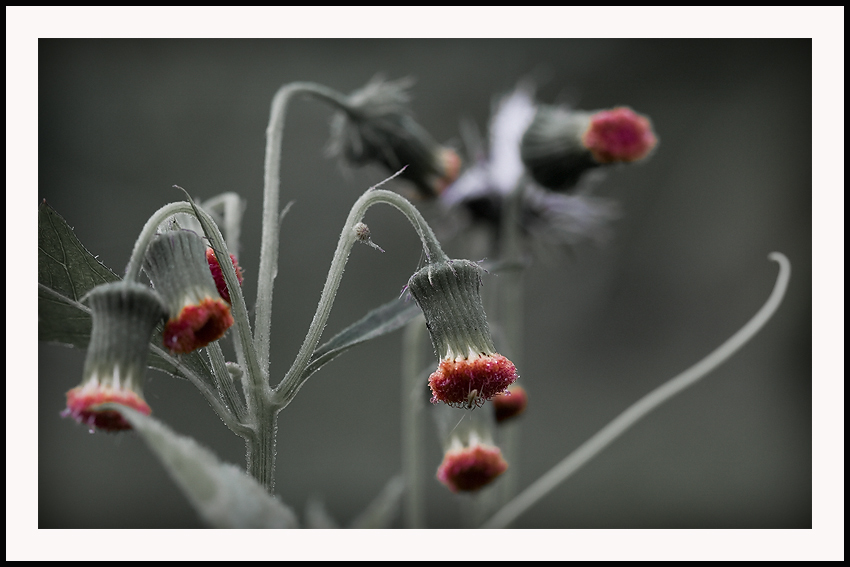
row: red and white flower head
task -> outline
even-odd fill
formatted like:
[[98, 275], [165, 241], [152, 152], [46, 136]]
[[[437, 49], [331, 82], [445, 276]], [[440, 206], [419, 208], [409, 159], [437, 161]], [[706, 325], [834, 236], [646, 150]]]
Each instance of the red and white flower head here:
[[646, 158], [657, 145], [657, 139], [649, 119], [626, 107], [621, 107], [593, 112], [579, 111], [557, 106], [541, 105], [523, 136], [520, 148], [522, 160], [534, 180], [542, 186], [553, 191], [568, 191], [576, 186], [579, 179], [586, 171], [606, 164], [635, 162]]
[[435, 351], [440, 360], [438, 368], [428, 379], [432, 394], [432, 403], [442, 402], [455, 407], [480, 407], [483, 403], [504, 390], [517, 379], [516, 368], [510, 360], [495, 351], [479, 292], [481, 268], [473, 262], [465, 260], [452, 260], [427, 265], [412, 276], [408, 283], [408, 287], [424, 314]]
[[476, 491], [489, 484], [508, 469], [508, 464], [504, 459], [499, 448], [489, 443], [485, 443], [473, 433], [467, 445], [463, 445], [457, 437], [453, 437], [449, 448], [444, 455], [443, 460], [437, 471], [437, 479], [453, 492], [469, 492]]
[[214, 281], [206, 255], [207, 247], [201, 237], [189, 230], [173, 230], [157, 235], [152, 241], [146, 253], [144, 269], [154, 286], [166, 303], [169, 318], [163, 332], [163, 345], [174, 353], [189, 353], [222, 337], [234, 321], [227, 301], [223, 299]]
[[165, 307], [159, 296], [147, 286], [129, 282], [116, 282], [99, 286], [90, 293], [88, 301], [91, 306], [92, 328], [81, 385], [66, 392], [67, 406], [62, 415], [86, 424], [93, 430], [118, 431], [132, 428], [117, 411], [96, 409], [101, 404], [112, 402], [127, 406], [147, 415], [151, 414], [151, 409], [142, 397], [142, 385], [150, 343], [155, 327], [165, 317]]

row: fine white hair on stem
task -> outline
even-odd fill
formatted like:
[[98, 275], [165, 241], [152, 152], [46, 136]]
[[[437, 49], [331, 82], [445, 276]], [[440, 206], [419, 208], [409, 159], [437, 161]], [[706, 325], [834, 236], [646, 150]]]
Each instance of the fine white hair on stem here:
[[697, 382], [729, 358], [755, 335], [773, 315], [781, 303], [790, 278], [791, 266], [786, 256], [778, 252], [773, 252], [767, 257], [779, 264], [779, 271], [773, 291], [767, 301], [751, 320], [705, 358], [660, 386], [633, 404], [496, 513], [482, 528], [505, 528], [529, 508], [589, 461], [639, 420], [683, 390]]

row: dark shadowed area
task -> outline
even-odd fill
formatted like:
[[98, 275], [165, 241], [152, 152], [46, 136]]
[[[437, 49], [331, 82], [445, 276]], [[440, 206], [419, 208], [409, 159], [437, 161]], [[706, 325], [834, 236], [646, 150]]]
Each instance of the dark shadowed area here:
[[[607, 244], [582, 243], [569, 254], [539, 257], [526, 275], [524, 351], [517, 367], [531, 401], [522, 421], [515, 480], [520, 490], [534, 481], [638, 398], [702, 358], [746, 323], [768, 298], [778, 270], [767, 254], [781, 250], [794, 269], [785, 303], [756, 339], [711, 375], [649, 416], [514, 523], [519, 528], [807, 528], [812, 526], [811, 264], [812, 232], [811, 40], [41, 40], [39, 44], [39, 203], [43, 198], [71, 224], [83, 245], [120, 274], [148, 216], [165, 203], [183, 199], [175, 184], [202, 199], [233, 190], [247, 199], [240, 256], [249, 310], [256, 298], [266, 125], [272, 96], [285, 82], [314, 81], [348, 94], [379, 73], [390, 79], [415, 77], [412, 105], [418, 120], [437, 140], [462, 150], [459, 123], [469, 119], [485, 133], [492, 102], [524, 79], [534, 80], [541, 103], [568, 102], [589, 111], [625, 104], [651, 117], [661, 144], [647, 163], [612, 169], [594, 192], [619, 201], [623, 214]], [[401, 333], [390, 334], [346, 353], [313, 376], [279, 418], [276, 479], [278, 495], [302, 517], [308, 499], [320, 499], [337, 522], [347, 526], [400, 470]], [[67, 390], [79, 384], [85, 352], [39, 343], [38, 442], [38, 518], [40, 528], [202, 528], [196, 513], [138, 436], [95, 434], [60, 416]], [[342, 225], [357, 196], [390, 174], [374, 166], [347, 173], [325, 155], [332, 109], [306, 98], [291, 105], [283, 139], [281, 203], [296, 202], [281, 226], [281, 249], [273, 315], [271, 365], [275, 384], [290, 365], [312, 318]], [[421, 261], [418, 239], [404, 217], [389, 207], [375, 207], [366, 216], [373, 240], [387, 252], [355, 247], [324, 336], [331, 335], [399, 293]], [[244, 466], [245, 445], [225, 427], [190, 383], [149, 370], [144, 394], [156, 418], [213, 450], [223, 460]], [[461, 501], [434, 478], [442, 453], [435, 429], [427, 431], [427, 517], [430, 528], [461, 527]], [[446, 241], [446, 252], [459, 255], [460, 242]]]

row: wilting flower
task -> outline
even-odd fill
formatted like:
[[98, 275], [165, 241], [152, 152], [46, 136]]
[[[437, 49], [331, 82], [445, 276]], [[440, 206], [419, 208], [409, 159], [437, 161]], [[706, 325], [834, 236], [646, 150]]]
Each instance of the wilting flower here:
[[165, 317], [165, 307], [158, 294], [147, 286], [129, 282], [116, 282], [99, 286], [90, 292], [88, 301], [91, 307], [92, 329], [84, 367], [82, 384], [66, 392], [67, 406], [62, 413], [62, 417], [69, 416], [92, 427], [107, 431], [131, 430], [131, 425], [115, 410], [99, 410], [96, 406], [110, 402], [127, 406], [147, 415], [151, 414], [151, 409], [142, 397], [142, 383], [152, 335], [156, 325]]
[[491, 444], [483, 442], [474, 432], [469, 438], [469, 442], [466, 446], [456, 436], [452, 438], [450, 446], [444, 455], [443, 460], [437, 471], [437, 479], [454, 492], [464, 491], [465, 492], [476, 491], [490, 483], [507, 470], [508, 464], [504, 459], [499, 448]]
[[376, 78], [347, 97], [344, 108], [333, 120], [329, 154], [340, 156], [353, 165], [360, 166], [375, 162], [379, 163], [392, 173], [407, 165], [402, 175], [415, 185], [420, 197], [431, 198], [441, 193], [459, 174], [461, 162], [456, 152], [437, 143], [424, 128], [414, 120], [408, 105], [410, 97], [407, 91], [413, 81], [407, 78], [392, 82]]
[[513, 386], [504, 392], [493, 397], [492, 402], [496, 423], [503, 423], [512, 419], [518, 416], [525, 411], [528, 401], [528, 397], [526, 391], [520, 386]]
[[154, 286], [166, 303], [169, 318], [163, 332], [163, 343], [173, 353], [189, 353], [222, 337], [234, 321], [230, 311], [230, 304], [222, 298], [214, 280], [206, 256], [206, 245], [200, 236], [188, 230], [174, 230], [157, 235], [152, 241], [146, 253], [144, 269]]
[[635, 162], [644, 159], [658, 143], [649, 119], [625, 107], [593, 112], [577, 111], [561, 107], [541, 105], [523, 136], [520, 148], [522, 160], [533, 178], [542, 186], [555, 191], [564, 191], [572, 189], [586, 171], [604, 164]]
[[[224, 277], [221, 266], [218, 261], [215, 251], [211, 248], [207, 248], [206, 253], [206, 257], [213, 279], [221, 297], [229, 303], [232, 303], [229, 292]], [[243, 281], [243, 274], [235, 256], [231, 253], [230, 258], [236, 274], [240, 286]]]
[[481, 267], [467, 259], [428, 264], [409, 279], [408, 288], [423, 312], [435, 352], [440, 360], [438, 368], [429, 378], [429, 385], [433, 394], [432, 403], [442, 402], [455, 407], [478, 407], [514, 382], [517, 378], [516, 369], [512, 362], [495, 351], [479, 291]]
[[545, 189], [530, 180], [520, 153], [520, 143], [538, 113], [530, 85], [523, 84], [497, 102], [489, 127], [489, 148], [472, 148], [476, 160], [440, 197], [440, 202], [448, 212], [453, 212], [455, 221], [483, 224], [492, 228], [497, 234], [501, 230], [503, 210], [511, 194], [522, 188], [518, 220], [521, 230], [536, 244], [572, 245], [588, 238], [602, 240], [608, 235], [608, 223], [619, 216], [618, 209], [613, 201], [579, 192], [571, 194], [557, 193]]

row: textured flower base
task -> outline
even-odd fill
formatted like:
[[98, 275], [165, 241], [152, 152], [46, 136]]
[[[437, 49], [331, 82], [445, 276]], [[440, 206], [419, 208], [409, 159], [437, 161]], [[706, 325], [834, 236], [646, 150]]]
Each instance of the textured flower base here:
[[497, 477], [507, 470], [508, 464], [503, 458], [500, 450], [496, 447], [485, 445], [477, 444], [467, 448], [451, 450], [446, 453], [437, 473], [437, 479], [454, 492], [465, 491], [475, 491], [489, 484]]
[[433, 394], [431, 403], [443, 402], [453, 407], [465, 407], [480, 406], [495, 395], [503, 391], [517, 379], [516, 369], [512, 362], [497, 352], [491, 355], [459, 360], [441, 360], [438, 369], [429, 377], [429, 385]]
[[108, 386], [97, 386], [87, 385], [74, 388], [67, 392], [67, 408], [61, 413], [61, 417], [71, 417], [78, 422], [100, 430], [113, 432], [132, 429], [131, 425], [117, 412], [113, 410], [98, 411], [90, 409], [101, 404], [111, 402], [123, 405], [134, 409], [146, 415], [151, 415], [151, 409], [145, 401], [133, 391], [116, 389]]
[[644, 159], [655, 146], [657, 141], [652, 129], [650, 121], [646, 118], [637, 114], [629, 108], [622, 107], [598, 112], [591, 117], [590, 124], [582, 139], [583, 143], [590, 151], [594, 159], [599, 163], [632, 162]]
[[528, 395], [522, 387], [517, 386], [493, 397], [492, 402], [497, 423], [501, 423], [516, 417], [525, 411], [528, 401]]
[[[223, 272], [213, 248], [208, 248], [206, 252], [206, 257], [215, 283], [221, 297], [229, 303], [232, 303], [224, 277]], [[230, 254], [230, 258], [236, 273], [239, 284], [241, 285], [243, 281], [243, 276], [242, 271], [234, 255]]]
[[223, 299], [207, 297], [198, 304], [185, 306], [177, 317], [171, 319], [166, 323], [163, 335], [164, 344], [172, 353], [189, 353], [210, 343], [222, 337], [234, 321], [229, 306]]

